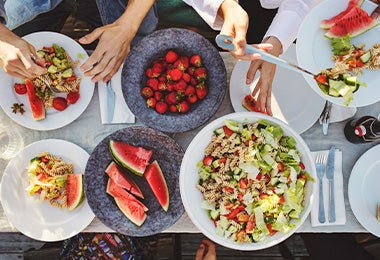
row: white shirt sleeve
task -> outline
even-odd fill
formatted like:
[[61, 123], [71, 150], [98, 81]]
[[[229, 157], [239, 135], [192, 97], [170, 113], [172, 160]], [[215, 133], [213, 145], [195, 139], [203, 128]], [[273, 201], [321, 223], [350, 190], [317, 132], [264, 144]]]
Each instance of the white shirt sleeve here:
[[202, 18], [212, 29], [216, 30], [220, 30], [223, 24], [223, 18], [219, 16], [218, 15], [217, 13], [220, 6], [224, 0], [183, 0], [184, 2], [193, 7], [193, 8]]
[[296, 38], [299, 28], [304, 18], [312, 8], [323, 0], [283, 0], [280, 5], [277, 13], [266, 33], [264, 39], [273, 36], [277, 38], [282, 43], [283, 51], [284, 53]]

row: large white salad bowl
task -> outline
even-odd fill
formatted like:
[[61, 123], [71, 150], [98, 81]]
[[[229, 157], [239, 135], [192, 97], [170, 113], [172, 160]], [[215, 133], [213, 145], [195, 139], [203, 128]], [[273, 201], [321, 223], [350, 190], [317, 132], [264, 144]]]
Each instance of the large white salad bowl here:
[[206, 146], [210, 143], [213, 131], [223, 126], [226, 119], [241, 121], [255, 122], [259, 119], [264, 119], [274, 125], [279, 125], [283, 130], [285, 136], [292, 136], [297, 143], [297, 150], [301, 153], [303, 162], [307, 171], [315, 181], [316, 177], [315, 165], [308, 147], [302, 138], [290, 127], [285, 123], [277, 119], [260, 113], [248, 112], [239, 112], [226, 115], [215, 120], [207, 125], [197, 134], [188, 147], [186, 151], [181, 165], [180, 174], [180, 192], [185, 209], [188, 215], [196, 227], [207, 237], [214, 242], [226, 247], [238, 250], [259, 250], [273, 246], [283, 241], [292, 235], [303, 223], [307, 218], [310, 212], [313, 199], [313, 190], [316, 184], [312, 181], [306, 182], [306, 191], [304, 203], [304, 208], [301, 214], [299, 221], [295, 222], [295, 228], [286, 234], [278, 233], [261, 241], [253, 243], [240, 243], [234, 242], [229, 239], [217, 235], [214, 223], [210, 218], [208, 212], [200, 206], [203, 200], [202, 194], [196, 187], [199, 178], [197, 164], [203, 159]]

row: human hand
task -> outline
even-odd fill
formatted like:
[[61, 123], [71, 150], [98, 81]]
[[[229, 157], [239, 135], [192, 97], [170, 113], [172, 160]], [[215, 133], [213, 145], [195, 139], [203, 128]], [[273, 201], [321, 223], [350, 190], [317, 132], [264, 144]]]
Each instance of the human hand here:
[[2, 24], [0, 24], [0, 66], [5, 72], [11, 76], [16, 77], [23, 79], [36, 77], [39, 75], [46, 73], [46, 69], [34, 63], [31, 57], [37, 52], [34, 47], [26, 41], [21, 38], [8, 29]]
[[203, 240], [200, 245], [196, 253], [195, 260], [216, 260], [216, 252], [214, 243], [208, 240]]
[[[251, 84], [258, 70], [260, 71], [260, 78], [257, 83], [252, 93], [252, 96], [256, 96], [258, 93], [256, 107], [257, 105], [258, 110], [272, 116], [271, 103], [272, 83], [274, 78], [276, 67], [274, 64], [260, 60], [253, 60], [251, 63], [247, 73], [246, 83], [247, 85]], [[264, 41], [274, 47], [268, 51], [268, 52], [275, 56], [279, 56], [282, 52], [282, 44], [276, 37], [270, 37]]]
[[371, 16], [373, 19], [377, 19], [380, 15], [380, 0], [370, 0], [373, 2], [376, 4], [377, 4], [377, 6], [373, 12], [372, 11]]
[[245, 53], [246, 39], [246, 35], [248, 27], [249, 19], [248, 15], [245, 11], [236, 1], [232, 0], [224, 0], [219, 9], [219, 15], [223, 17], [224, 21], [222, 26], [221, 33], [222, 34], [230, 36], [234, 39], [233, 42], [235, 46], [235, 50], [231, 52], [235, 55], [244, 55]]
[[80, 66], [80, 71], [85, 71], [84, 76], [92, 76], [92, 81], [96, 82], [101, 80], [105, 82], [109, 81], [116, 72], [117, 72], [130, 50], [130, 44], [136, 34], [128, 31], [128, 26], [121, 26], [123, 25], [116, 22], [111, 24], [100, 27], [96, 29], [92, 32], [79, 39], [79, 42], [83, 44], [89, 44], [99, 38], [99, 42], [96, 48], [87, 61]]

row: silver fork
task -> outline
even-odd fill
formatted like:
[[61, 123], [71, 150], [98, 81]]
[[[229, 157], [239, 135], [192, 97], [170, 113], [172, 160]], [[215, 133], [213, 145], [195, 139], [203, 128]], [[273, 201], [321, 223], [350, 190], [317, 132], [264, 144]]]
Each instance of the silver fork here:
[[325, 173], [325, 168], [324, 164], [325, 158], [326, 157], [325, 153], [321, 153], [317, 154], [315, 162], [316, 162], [316, 166], [317, 176], [319, 180], [319, 207], [318, 218], [320, 223], [324, 223], [326, 221], [325, 216], [324, 206], [323, 189], [323, 177]]

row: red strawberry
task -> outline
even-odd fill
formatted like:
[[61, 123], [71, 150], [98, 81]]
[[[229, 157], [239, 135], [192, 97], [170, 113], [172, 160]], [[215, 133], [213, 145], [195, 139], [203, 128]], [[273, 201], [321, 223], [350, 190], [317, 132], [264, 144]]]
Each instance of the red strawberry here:
[[177, 108], [178, 112], [183, 113], [185, 113], [189, 111], [190, 107], [189, 103], [188, 102], [184, 100], [185, 101], [180, 102], [177, 106]]
[[146, 86], [150, 87], [154, 90], [157, 90], [158, 88], [158, 80], [155, 78], [151, 78], [147, 80], [146, 85]]
[[157, 86], [158, 91], [165, 91], [167, 88], [167, 86], [165, 82], [159, 82], [158, 84], [158, 88]]
[[178, 55], [175, 51], [171, 50], [170, 50], [166, 53], [165, 57], [165, 61], [168, 63], [173, 63], [177, 60], [178, 56]]
[[198, 81], [205, 80], [207, 77], [207, 71], [205, 67], [201, 67], [196, 69], [195, 68], [194, 75], [197, 79]]
[[66, 99], [67, 103], [70, 104], [75, 104], [78, 100], [80, 97], [80, 93], [78, 92], [71, 92], [67, 94]]
[[14, 86], [15, 92], [20, 95], [26, 94], [27, 92], [26, 84], [20, 83], [15, 83]]
[[171, 105], [169, 105], [169, 111], [174, 113], [179, 112], [177, 110], [177, 106], [173, 104]]
[[141, 89], [141, 95], [145, 98], [149, 98], [153, 96], [153, 92], [152, 88], [148, 87], [145, 87]]
[[177, 68], [173, 68], [175, 69], [171, 69], [167, 71], [167, 79], [173, 81], [177, 81], [182, 78], [182, 74], [183, 74], [181, 70]]
[[182, 78], [185, 82], [189, 83], [187, 82], [190, 82], [191, 77], [188, 73], [184, 72], [182, 76]]
[[200, 67], [202, 65], [201, 58], [199, 55], [193, 55], [190, 59], [190, 64], [195, 65], [193, 66]]
[[155, 98], [153, 97], [149, 97], [151, 98], [148, 98], [146, 102], [148, 107], [150, 108], [154, 108], [155, 107], [157, 102]]
[[151, 76], [155, 77], [159, 77], [163, 71], [163, 65], [160, 63], [155, 63], [156, 64], [153, 64], [152, 69], [152, 73], [153, 75]]
[[185, 56], [181, 56], [173, 63], [174, 67], [180, 69], [181, 71], [185, 71], [189, 66], [189, 58]]
[[166, 76], [162, 75], [158, 77], [158, 81], [161, 82], [166, 82]]
[[196, 84], [197, 86], [197, 82], [198, 83], [196, 78], [195, 77], [191, 77], [190, 80], [190, 84], [195, 86]]
[[146, 71], [146, 75], [148, 78], [152, 78], [153, 77], [153, 73], [152, 68], [148, 68]]
[[184, 92], [187, 86], [187, 83], [183, 80], [182, 79], [180, 80], [179, 81], [175, 83], [174, 88], [175, 91], [180, 91]]
[[208, 88], [203, 84], [198, 84], [196, 88], [196, 94], [199, 99], [204, 99], [208, 92]]
[[178, 98], [176, 92], [169, 92], [165, 97], [165, 99], [166, 103], [170, 105], [175, 104], [178, 102]]
[[168, 104], [162, 101], [161, 101], [157, 102], [157, 103], [155, 108], [158, 113], [163, 114], [167, 111], [168, 107]]
[[189, 96], [187, 95], [194, 94], [195, 94], [195, 87], [191, 85], [188, 85], [185, 90], [184, 95]]
[[192, 76], [193, 76], [196, 68], [197, 67], [191, 66], [187, 69], [187, 73]]
[[173, 91], [174, 89], [175, 82], [170, 82], [172, 81], [166, 83], [166, 85], [167, 89], [165, 90], [169, 91]]
[[59, 111], [62, 111], [66, 109], [68, 104], [67, 103], [66, 99], [62, 97], [55, 97], [52, 104], [55, 109]]
[[192, 104], [196, 103], [198, 99], [196, 94], [191, 94], [187, 96], [186, 100], [191, 104]]
[[154, 95], [155, 100], [159, 101], [163, 99], [163, 95], [162, 92], [158, 91], [156, 91], [155, 90]]

